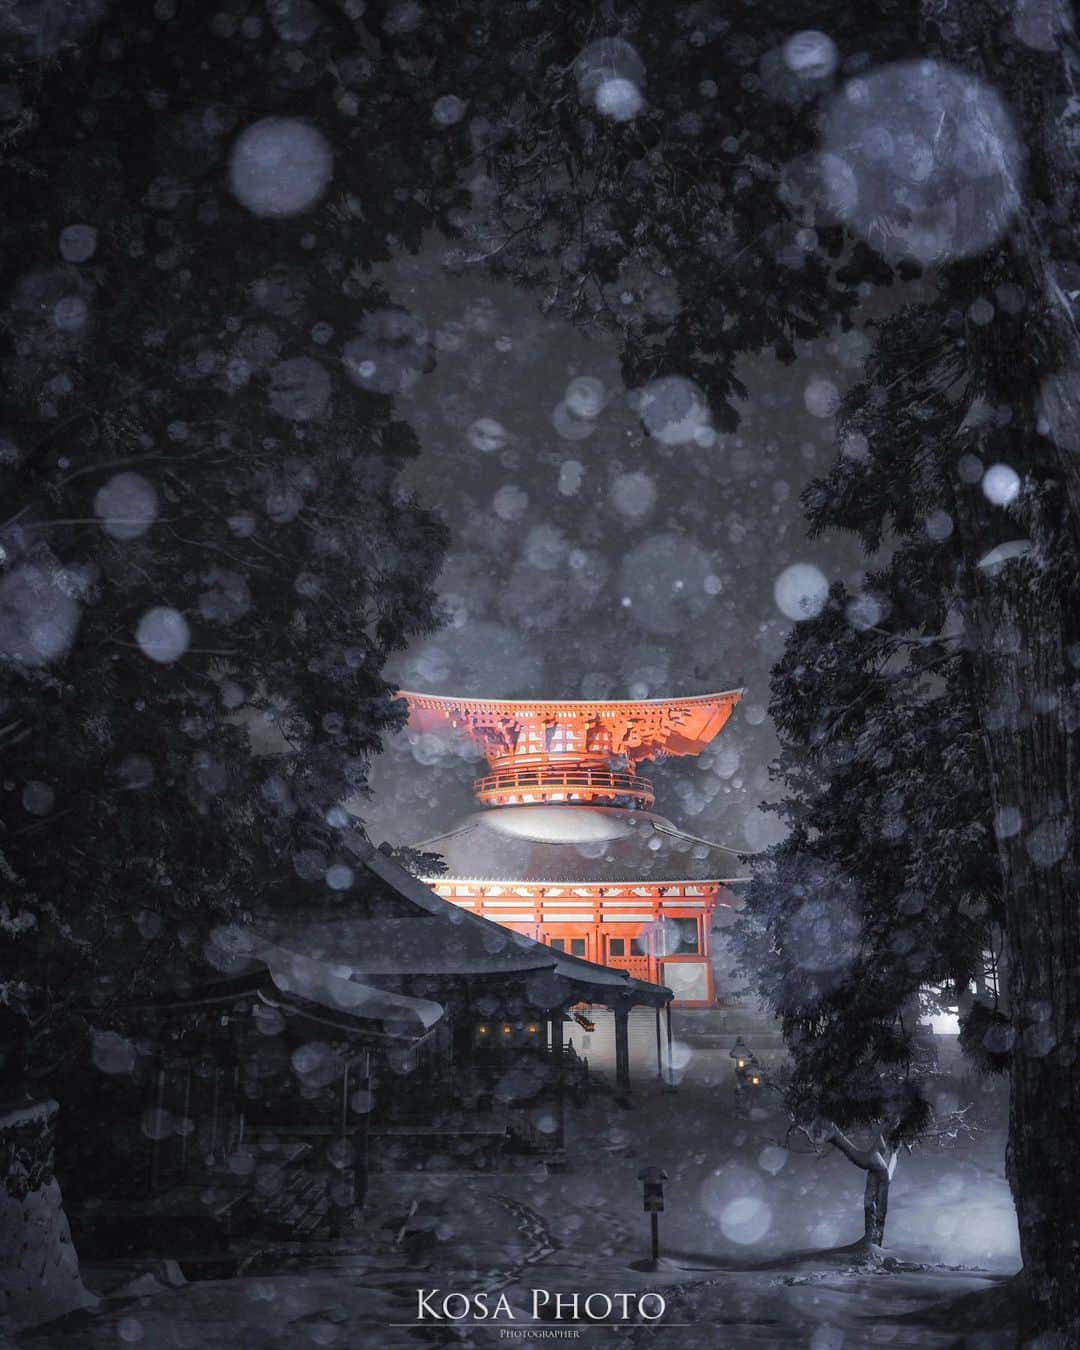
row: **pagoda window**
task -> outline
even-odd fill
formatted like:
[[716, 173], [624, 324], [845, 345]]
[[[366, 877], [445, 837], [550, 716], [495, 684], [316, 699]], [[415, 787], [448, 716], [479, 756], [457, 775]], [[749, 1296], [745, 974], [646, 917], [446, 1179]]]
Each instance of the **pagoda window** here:
[[611, 938], [609, 941], [609, 955], [613, 957], [621, 957], [625, 955], [625, 939], [619, 938]]
[[550, 940], [549, 945], [555, 950], [561, 952], [565, 952], [565, 939], [559, 938], [554, 938]]
[[572, 938], [570, 941], [570, 951], [572, 955], [583, 957], [585, 956], [586, 943], [584, 938]]
[[671, 919], [665, 918], [661, 930], [664, 950], [662, 954], [668, 956], [700, 953], [698, 920], [691, 918], [683, 918]]
[[646, 937], [644, 935], [637, 937], [630, 938], [630, 949], [631, 955], [640, 956], [644, 956], [648, 955], [648, 946]]

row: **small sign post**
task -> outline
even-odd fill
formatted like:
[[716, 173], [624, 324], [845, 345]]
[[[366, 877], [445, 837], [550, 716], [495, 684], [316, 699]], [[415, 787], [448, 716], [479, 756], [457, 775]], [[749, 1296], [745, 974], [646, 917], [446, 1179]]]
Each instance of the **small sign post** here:
[[668, 1179], [668, 1175], [664, 1169], [653, 1166], [648, 1166], [639, 1171], [638, 1178], [643, 1184], [643, 1210], [650, 1215], [651, 1227], [651, 1258], [653, 1265], [657, 1265], [659, 1258], [658, 1215], [664, 1208], [663, 1183]]

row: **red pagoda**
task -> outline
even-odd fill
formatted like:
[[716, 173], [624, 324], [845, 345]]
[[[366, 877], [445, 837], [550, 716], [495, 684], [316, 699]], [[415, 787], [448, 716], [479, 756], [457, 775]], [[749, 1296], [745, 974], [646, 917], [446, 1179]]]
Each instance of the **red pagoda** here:
[[409, 707], [409, 730], [422, 734], [460, 733], [481, 747], [490, 769], [473, 787], [482, 807], [445, 833], [414, 846], [442, 857], [447, 872], [424, 879], [445, 900], [568, 954], [612, 967], [673, 990], [676, 1007], [710, 1007], [717, 1002], [709, 951], [713, 908], [732, 904], [731, 885], [737, 881], [737, 853], [686, 833], [652, 810], [656, 797], [651, 783], [636, 772], [643, 761], [697, 754], [721, 731], [742, 694], [732, 691], [685, 698], [614, 702], [471, 699], [401, 691]]

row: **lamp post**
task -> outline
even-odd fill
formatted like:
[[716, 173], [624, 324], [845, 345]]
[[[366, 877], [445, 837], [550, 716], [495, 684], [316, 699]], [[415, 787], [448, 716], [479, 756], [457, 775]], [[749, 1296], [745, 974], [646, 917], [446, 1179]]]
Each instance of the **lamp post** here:
[[765, 1081], [764, 1071], [758, 1059], [739, 1036], [728, 1055], [734, 1060], [734, 1065], [736, 1081], [735, 1092], [737, 1110], [741, 1113], [745, 1111], [747, 1097], [761, 1089]]
[[643, 1184], [643, 1209], [650, 1215], [651, 1227], [651, 1261], [654, 1268], [659, 1260], [658, 1215], [664, 1207], [663, 1183], [668, 1179], [668, 1175], [664, 1169], [654, 1166], [648, 1166], [639, 1171], [638, 1178]]

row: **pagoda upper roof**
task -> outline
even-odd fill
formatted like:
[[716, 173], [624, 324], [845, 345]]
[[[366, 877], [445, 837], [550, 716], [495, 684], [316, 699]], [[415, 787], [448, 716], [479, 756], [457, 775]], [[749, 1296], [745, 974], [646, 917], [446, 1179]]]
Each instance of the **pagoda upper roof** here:
[[696, 755], [720, 732], [743, 693], [739, 689], [700, 695], [637, 700], [496, 699], [463, 697], [400, 690], [397, 696], [408, 702], [410, 728], [424, 733], [452, 727], [482, 743], [489, 751], [515, 729], [524, 726], [549, 726], [564, 723], [581, 726], [603, 725], [612, 731], [611, 752], [634, 762], [665, 755]]

